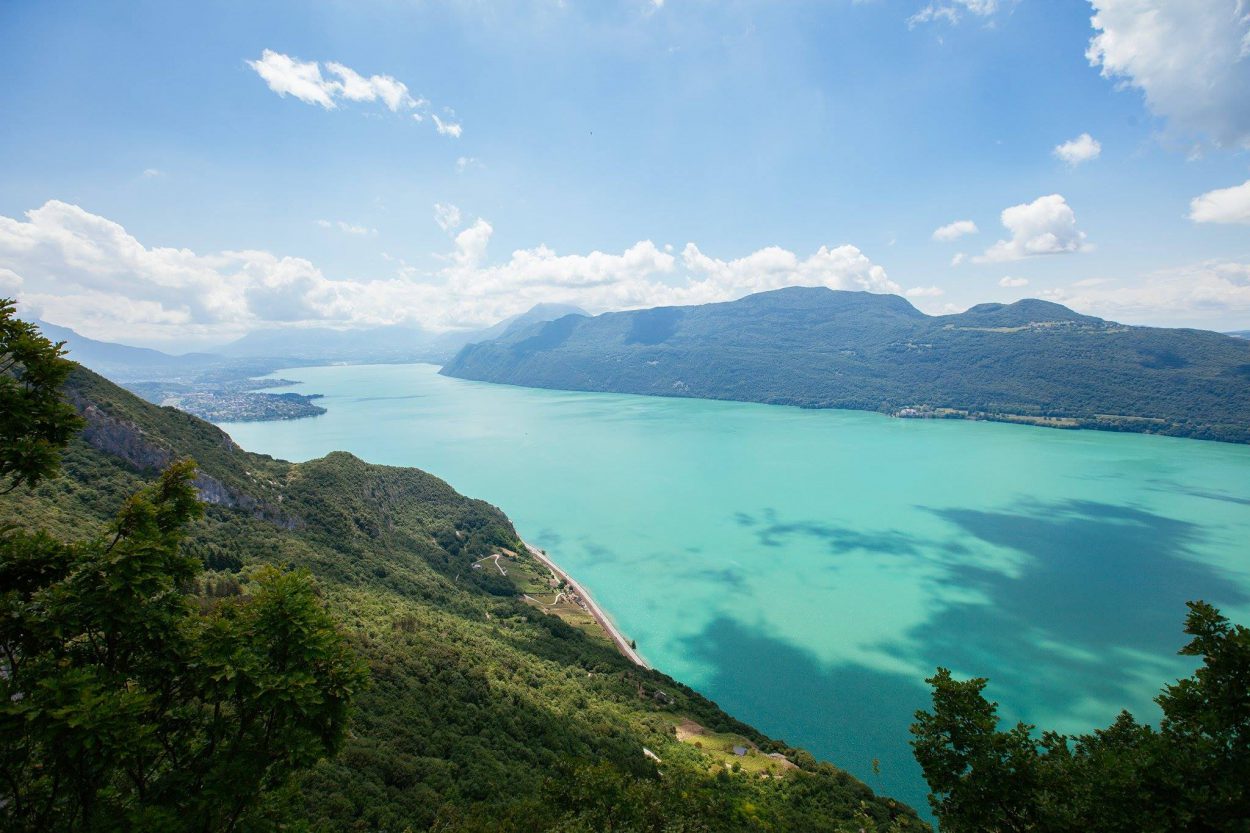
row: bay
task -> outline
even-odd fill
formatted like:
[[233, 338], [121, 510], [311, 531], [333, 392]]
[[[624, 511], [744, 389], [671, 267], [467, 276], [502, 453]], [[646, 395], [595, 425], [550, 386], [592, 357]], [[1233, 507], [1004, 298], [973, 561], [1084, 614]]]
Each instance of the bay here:
[[297, 421], [222, 424], [242, 447], [299, 462], [343, 449], [373, 463], [420, 467], [505, 510], [527, 541], [542, 548], [583, 583], [654, 666], [709, 696], [740, 719], [845, 768], [877, 789], [925, 811], [926, 789], [907, 746], [913, 711], [929, 704], [924, 679], [940, 664], [966, 676], [987, 676], [1004, 717], [1069, 732], [1108, 725], [1122, 707], [1155, 722], [1160, 685], [1192, 671], [1192, 660], [1178, 657], [1185, 600], [1205, 598], [1237, 621], [1250, 622], [1250, 447], [1159, 437], [955, 421], [897, 420], [870, 413], [522, 388], [443, 378], [431, 364], [296, 368], [274, 374], [303, 380], [300, 392], [325, 394], [326, 415]]

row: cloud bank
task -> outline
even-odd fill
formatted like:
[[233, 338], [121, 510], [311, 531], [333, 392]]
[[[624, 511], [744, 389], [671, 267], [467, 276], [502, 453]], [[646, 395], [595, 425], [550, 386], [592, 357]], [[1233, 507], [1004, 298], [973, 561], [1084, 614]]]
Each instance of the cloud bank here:
[[115, 222], [65, 202], [50, 201], [19, 219], [0, 216], [0, 290], [17, 295], [26, 310], [97, 338], [153, 343], [226, 341], [258, 327], [319, 325], [354, 327], [408, 322], [434, 330], [488, 325], [542, 301], [571, 302], [593, 311], [732, 300], [754, 292], [799, 285], [898, 293], [901, 287], [854, 245], [823, 247], [805, 258], [778, 247], [766, 247], [739, 258], [724, 259], [708, 255], [689, 242], [678, 256], [644, 239], [618, 253], [560, 254], [545, 245], [513, 251], [506, 259], [493, 263], [488, 256], [494, 228], [482, 217], [468, 223], [449, 205], [435, 210], [450, 234], [459, 227], [441, 267], [423, 270], [403, 265], [393, 277], [373, 280], [333, 280], [307, 259], [251, 250], [200, 254], [184, 248], [148, 247]]
[[1070, 306], [1076, 310], [1127, 323], [1156, 323], [1163, 309], [1174, 324], [1186, 323], [1194, 326], [1228, 329], [1244, 326], [1250, 319], [1250, 263], [1220, 260], [1211, 260], [1151, 273], [1130, 285], [1114, 280], [1088, 280], [1078, 282], [1068, 287], [1043, 291], [1042, 297]]

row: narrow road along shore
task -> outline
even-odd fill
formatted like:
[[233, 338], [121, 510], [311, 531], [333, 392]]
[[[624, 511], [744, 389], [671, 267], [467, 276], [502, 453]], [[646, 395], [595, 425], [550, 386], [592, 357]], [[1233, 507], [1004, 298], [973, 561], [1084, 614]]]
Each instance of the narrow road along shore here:
[[525, 542], [528, 552], [565, 582], [581, 599], [586, 609], [607, 633], [621, 653], [642, 668], [650, 669], [649, 665], [630, 644], [585, 589], [540, 550]]

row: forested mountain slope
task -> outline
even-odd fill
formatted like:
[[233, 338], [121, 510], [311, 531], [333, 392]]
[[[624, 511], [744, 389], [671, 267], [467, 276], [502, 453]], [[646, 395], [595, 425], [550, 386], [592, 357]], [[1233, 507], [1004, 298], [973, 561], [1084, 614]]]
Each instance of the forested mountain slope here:
[[[927, 829], [909, 808], [879, 797], [851, 776], [743, 725], [694, 692], [659, 673], [636, 667], [606, 644], [520, 600], [512, 578], [472, 563], [503, 550], [523, 553], [516, 532], [502, 512], [419, 470], [370, 465], [344, 452], [296, 465], [240, 450], [221, 430], [181, 412], [147, 403], [80, 367], [66, 386], [67, 397], [85, 418], [88, 427], [67, 451], [62, 475], [0, 500], [0, 524], [12, 523], [65, 538], [82, 538], [114, 514], [126, 497], [175, 459], [193, 456], [201, 469], [196, 484], [210, 505], [185, 546], [209, 567], [196, 589], [206, 600], [247, 591], [249, 572], [261, 564], [296, 565], [312, 571], [330, 608], [346, 626], [351, 646], [368, 664], [372, 685], [358, 697], [344, 751], [302, 778], [296, 800], [313, 831], [384, 830], [796, 830]], [[730, 767], [711, 750], [677, 739], [677, 725], [743, 737], [766, 768]]]
[[1076, 313], [1060, 305], [1037, 300], [978, 305], [961, 314], [929, 317], [898, 296], [791, 286], [726, 303], [602, 314], [596, 317], [569, 316], [465, 348], [442, 371], [450, 376], [538, 387], [726, 399], [823, 408], [850, 408], [918, 416], [994, 418], [1057, 426], [1139, 431], [1250, 443], [1250, 342], [1209, 331], [1127, 326]]

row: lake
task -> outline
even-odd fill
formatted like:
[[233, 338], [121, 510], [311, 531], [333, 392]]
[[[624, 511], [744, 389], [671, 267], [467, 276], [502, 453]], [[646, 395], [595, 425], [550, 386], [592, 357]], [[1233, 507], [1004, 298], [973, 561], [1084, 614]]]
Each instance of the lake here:
[[505, 510], [527, 541], [546, 550], [588, 588], [651, 664], [714, 699], [733, 715], [847, 769], [875, 788], [927, 812], [926, 789], [907, 746], [913, 711], [929, 704], [925, 677], [941, 664], [964, 676], [986, 676], [1005, 717], [1070, 732], [1105, 726], [1125, 707], [1152, 723], [1159, 715], [1151, 700], [1164, 682], [1190, 673], [1194, 661], [1179, 656], [1186, 599], [1207, 599], [1237, 621], [1250, 622], [1250, 447], [1170, 438], [956, 421], [898, 420], [871, 413], [520, 388], [440, 377], [431, 364], [300, 368], [275, 373], [304, 381], [295, 391], [324, 394], [325, 416], [295, 421], [223, 425], [244, 448], [298, 461], [345, 449], [371, 462], [420, 467]]

